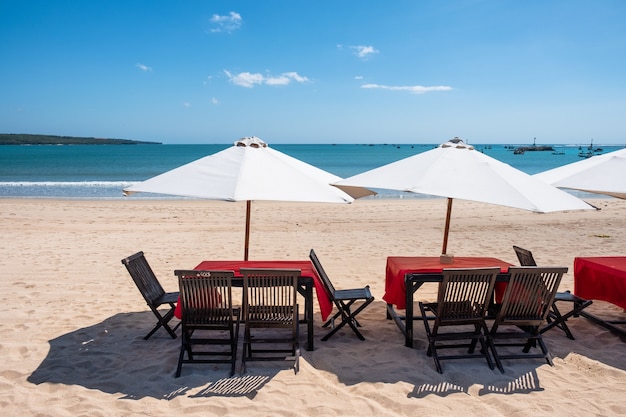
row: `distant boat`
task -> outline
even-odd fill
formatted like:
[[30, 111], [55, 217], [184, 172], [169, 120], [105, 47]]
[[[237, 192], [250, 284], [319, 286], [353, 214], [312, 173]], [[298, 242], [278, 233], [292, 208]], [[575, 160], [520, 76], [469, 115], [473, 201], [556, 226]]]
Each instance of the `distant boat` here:
[[598, 147], [594, 148], [593, 145], [593, 139], [592, 139], [589, 146], [588, 145], [587, 150], [586, 152], [581, 149], [583, 148], [579, 146], [579, 155], [577, 156], [581, 157], [588, 158], [592, 156], [602, 154], [600, 153], [604, 150], [603, 149]]

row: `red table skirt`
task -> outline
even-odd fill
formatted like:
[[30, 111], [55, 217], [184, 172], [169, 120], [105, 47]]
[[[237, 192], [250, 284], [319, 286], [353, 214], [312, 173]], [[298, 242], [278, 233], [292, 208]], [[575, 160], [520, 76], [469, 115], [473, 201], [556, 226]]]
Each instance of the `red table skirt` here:
[[578, 296], [586, 299], [607, 301], [622, 308], [626, 309], [626, 256], [616, 257], [577, 257], [574, 261], [574, 294]]
[[[387, 262], [386, 271], [385, 294], [382, 298], [389, 304], [393, 304], [399, 309], [406, 309], [406, 294], [405, 275], [411, 273], [441, 273], [444, 268], [475, 268], [500, 267], [502, 272], [506, 273], [512, 264], [496, 258], [484, 257], [455, 257], [453, 264], [444, 264], [440, 263], [440, 257], [388, 257]], [[503, 292], [503, 288], [506, 287], [506, 283], [497, 283], [496, 294]]]
[[[299, 260], [289, 261], [285, 260], [269, 261], [259, 261], [251, 260], [245, 261], [241, 260], [237, 261], [216, 261], [203, 261], [193, 269], [200, 270], [225, 270], [234, 271], [236, 277], [241, 277], [240, 268], [265, 268], [288, 269], [299, 269], [303, 277], [312, 277], [320, 309], [322, 320], [326, 321], [333, 309], [333, 305], [326, 292], [325, 288], [314, 267], [309, 260]], [[180, 304], [176, 304], [175, 317], [181, 318]]]

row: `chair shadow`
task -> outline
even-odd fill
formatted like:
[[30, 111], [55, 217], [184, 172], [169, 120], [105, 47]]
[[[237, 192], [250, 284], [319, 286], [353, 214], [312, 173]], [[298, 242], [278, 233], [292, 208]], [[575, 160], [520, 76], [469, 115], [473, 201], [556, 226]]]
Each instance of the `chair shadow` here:
[[122, 399], [140, 399], [146, 397], [168, 400], [185, 395], [192, 397], [221, 396], [245, 396], [251, 399], [278, 371], [264, 372], [260, 375], [230, 376], [230, 366], [226, 364], [191, 364], [183, 366], [182, 377], [174, 378], [180, 348], [180, 330], [176, 330], [179, 338], [172, 339], [163, 329], [159, 329], [150, 339], [144, 341], [143, 337], [154, 323], [154, 315], [150, 312], [118, 313], [97, 324], [70, 332], [49, 341], [50, 348], [47, 356], [27, 380], [34, 384], [55, 383], [69, 385], [77, 385], [111, 394], [119, 394]]
[[[393, 321], [385, 319], [386, 305], [383, 301], [376, 301], [358, 318], [362, 325], [361, 330], [367, 340], [361, 341], [347, 328], [342, 329], [327, 341], [319, 341], [328, 330], [316, 324], [315, 352], [303, 351], [303, 358], [315, 368], [335, 374], [340, 382], [347, 385], [355, 385], [362, 382], [383, 383], [391, 384], [403, 382], [415, 387], [407, 396], [418, 398], [433, 394], [444, 397], [454, 393], [464, 393], [472, 395], [530, 393], [544, 390], [537, 372], [538, 367], [549, 366], [544, 360], [532, 359], [516, 362], [504, 361], [505, 374], [501, 374], [497, 369], [491, 370], [484, 360], [445, 361], [443, 375], [436, 372], [433, 359], [426, 355], [426, 339], [423, 322], [419, 321], [414, 322], [414, 349], [404, 347], [404, 338]], [[581, 337], [574, 341], [567, 339], [560, 330], [554, 329], [544, 336], [551, 352], [555, 358], [566, 358], [571, 353], [577, 352], [592, 360], [598, 360], [619, 369], [626, 369], [619, 342], [613, 345], [620, 349], [619, 355], [597, 351], [598, 344], [589, 337], [594, 329], [583, 318], [573, 319], [573, 332]], [[605, 334], [610, 343], [615, 335]]]
[[473, 382], [467, 386], [456, 384], [446, 381], [440, 382], [436, 384], [429, 383], [416, 386], [412, 392], [408, 394], [408, 398], [423, 398], [429, 395], [437, 395], [443, 397], [451, 394], [460, 393], [470, 394], [469, 388], [473, 385], [478, 384], [482, 385], [476, 394], [479, 396], [490, 394], [527, 394], [531, 392], [540, 392], [545, 390], [540, 386], [539, 377], [534, 369], [523, 374], [513, 378], [504, 376], [492, 376], [493, 380], [480, 382], [480, 381]]

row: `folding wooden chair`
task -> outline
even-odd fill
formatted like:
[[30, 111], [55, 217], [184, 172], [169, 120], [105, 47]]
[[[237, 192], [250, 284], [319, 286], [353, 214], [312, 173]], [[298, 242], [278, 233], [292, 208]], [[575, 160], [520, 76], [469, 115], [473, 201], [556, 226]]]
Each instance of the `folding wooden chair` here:
[[[566, 322], [571, 317], [578, 317], [581, 311], [592, 304], [593, 300], [587, 300], [577, 296], [568, 291], [563, 292], [557, 292], [549, 314], [547, 320], [549, 324], [541, 329], [541, 334], [555, 327], [561, 329], [569, 339], [573, 340], [575, 339]], [[521, 266], [538, 266], [531, 251], [514, 245], [513, 248], [517, 256]], [[557, 302], [567, 302], [572, 304], [572, 308], [567, 313], [562, 314], [557, 306]]]
[[[470, 268], [466, 269], [454, 268], [443, 270], [443, 279], [439, 286], [437, 302], [433, 303], [419, 303], [429, 345], [427, 355], [433, 357], [437, 371], [443, 373], [440, 361], [454, 359], [485, 358], [490, 369], [494, 369], [485, 335], [488, 331], [485, 322], [485, 316], [493, 294], [496, 278], [501, 268]], [[467, 348], [467, 353], [458, 353], [447, 355], [440, 355], [438, 350], [447, 349], [453, 349], [458, 352]], [[477, 343], [480, 343], [480, 352], [474, 354]], [[434, 322], [431, 330], [429, 321], [433, 320], [434, 315]], [[443, 328], [450, 329], [442, 333]], [[469, 325], [473, 330], [466, 330]]]
[[245, 327], [242, 360], [242, 373], [246, 371], [246, 362], [251, 361], [267, 361], [294, 360], [294, 370], [297, 374], [299, 367], [299, 319], [297, 297], [298, 279], [301, 275], [301, 271], [293, 269], [253, 269], [241, 268], [240, 272], [243, 277], [243, 318]]
[[[331, 326], [332, 330], [323, 337], [321, 341], [326, 341], [344, 326], [348, 325], [360, 340], [366, 340], [358, 329], [361, 326], [355, 317], [370, 304], [375, 300], [371, 294], [369, 286], [361, 288], [336, 290], [322, 266], [315, 252], [311, 249], [310, 254], [310, 258], [316, 270], [324, 285], [326, 291], [330, 299], [335, 305], [338, 311], [329, 319], [323, 325], [323, 327]], [[358, 301], [363, 301], [354, 311], [350, 308]], [[335, 320], [341, 316], [341, 322], [335, 326]]]
[[[563, 274], [567, 272], [567, 267], [526, 267], [509, 267], [510, 278], [493, 324], [488, 336], [488, 342], [492, 350], [496, 364], [502, 373], [504, 373], [502, 359], [520, 359], [543, 358], [551, 365], [553, 365], [551, 356], [542, 338], [541, 328], [547, 323], [547, 318]], [[531, 349], [538, 346], [542, 352], [533, 354], [529, 353]], [[511, 351], [513, 347], [523, 347], [521, 352]], [[508, 353], [504, 353], [498, 348], [506, 348]]]
[[[156, 326], [143, 338], [146, 340], [152, 336], [161, 326], [169, 333], [172, 338], [176, 338], [175, 330], [180, 326], [180, 322], [172, 329], [168, 323], [173, 318], [177, 300], [179, 296], [179, 292], [166, 292], [161, 285], [148, 263], [142, 251], [121, 260], [127, 269], [137, 287], [157, 319]], [[168, 305], [169, 309], [163, 316], [159, 310], [163, 305]]]
[[234, 275], [234, 271], [176, 270], [174, 274], [178, 276], [180, 293], [182, 332], [182, 340], [177, 369], [176, 377], [180, 376], [183, 363], [231, 363], [230, 375], [234, 374], [236, 365], [238, 337], [241, 313], [240, 308], [233, 308], [232, 297], [232, 279]]

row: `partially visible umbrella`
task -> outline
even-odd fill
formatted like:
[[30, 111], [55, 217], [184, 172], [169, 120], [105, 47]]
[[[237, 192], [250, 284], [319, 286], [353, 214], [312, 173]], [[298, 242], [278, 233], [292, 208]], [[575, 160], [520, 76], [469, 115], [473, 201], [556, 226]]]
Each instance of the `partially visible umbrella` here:
[[565, 165], [533, 175], [533, 177], [556, 187], [578, 190], [598, 194], [604, 194], [622, 199], [626, 199], [626, 149], [623, 149], [600, 155], [593, 156], [587, 159]]
[[354, 188], [348, 193], [329, 185], [342, 179], [337, 176], [270, 148], [265, 142], [256, 137], [245, 137], [235, 142], [232, 147], [189, 163], [124, 189], [124, 194], [128, 195], [137, 192], [144, 192], [230, 201], [246, 201], [246, 223], [244, 253], [244, 259], [248, 260], [251, 200], [335, 203], [351, 203], [354, 199], [375, 193], [360, 187]]
[[334, 185], [346, 191], [353, 187], [363, 187], [396, 190], [449, 198], [444, 234], [442, 254], [446, 254], [452, 204], [454, 198], [483, 202], [512, 207], [537, 212], [547, 212], [584, 209], [594, 209], [590, 205], [571, 195], [534, 178], [527, 174], [475, 150], [457, 137], [436, 148], [336, 182]]

